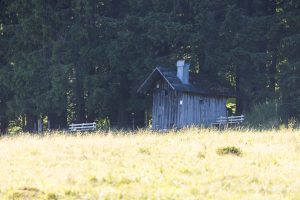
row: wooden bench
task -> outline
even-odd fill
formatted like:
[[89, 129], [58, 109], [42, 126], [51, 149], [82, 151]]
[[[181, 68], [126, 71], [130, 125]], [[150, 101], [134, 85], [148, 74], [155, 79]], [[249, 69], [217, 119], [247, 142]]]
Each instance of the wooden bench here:
[[96, 129], [96, 124], [94, 121], [93, 123], [89, 123], [75, 124], [70, 124], [69, 127], [69, 131], [73, 132], [80, 131], [95, 131]]
[[237, 125], [243, 122], [245, 118], [244, 119], [244, 115], [239, 115], [241, 116], [234, 116], [226, 117], [222, 117], [222, 116], [217, 118], [217, 121], [215, 123], [211, 123], [211, 127], [212, 126], [216, 125], [220, 127], [223, 125], [225, 128], [225, 126], [228, 127], [228, 125], [232, 124]]

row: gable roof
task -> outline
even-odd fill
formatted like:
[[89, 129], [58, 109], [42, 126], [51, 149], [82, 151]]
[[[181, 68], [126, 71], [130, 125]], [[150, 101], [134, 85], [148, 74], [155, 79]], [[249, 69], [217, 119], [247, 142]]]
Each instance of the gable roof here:
[[153, 71], [139, 88], [137, 92], [140, 93], [145, 93], [151, 89], [155, 83], [157, 81], [162, 78], [167, 82], [172, 89], [176, 91], [190, 93], [207, 95], [216, 96], [235, 97], [234, 92], [230, 89], [222, 86], [217, 83], [213, 83], [202, 77], [198, 74], [196, 74], [190, 73], [189, 84], [183, 84], [179, 78], [177, 76], [177, 72], [168, 68], [158, 67], [156, 67]]

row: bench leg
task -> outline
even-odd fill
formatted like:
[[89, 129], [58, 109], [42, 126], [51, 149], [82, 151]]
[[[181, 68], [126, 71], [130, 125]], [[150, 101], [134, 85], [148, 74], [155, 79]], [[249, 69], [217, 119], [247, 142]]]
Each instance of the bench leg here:
[[225, 125], [224, 123], [224, 128], [227, 129], [228, 129], [229, 125], [227, 122]]

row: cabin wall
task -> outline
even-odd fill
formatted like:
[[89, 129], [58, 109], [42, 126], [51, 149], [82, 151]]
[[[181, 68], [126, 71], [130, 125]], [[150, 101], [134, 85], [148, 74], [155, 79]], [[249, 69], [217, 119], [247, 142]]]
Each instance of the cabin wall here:
[[[176, 122], [177, 127], [181, 128], [185, 126], [189, 126], [194, 125], [196, 126], [203, 125], [207, 126], [216, 121], [218, 117], [223, 116], [227, 116], [226, 105], [226, 97], [215, 97], [199, 95], [195, 95], [187, 93], [182, 93], [184, 94], [179, 95], [178, 102], [178, 113], [177, 117]], [[182, 104], [179, 102], [182, 101]]]
[[155, 83], [155, 87], [153, 90], [152, 122], [152, 128], [156, 130], [175, 128], [180, 128], [193, 125], [198, 126], [202, 125], [207, 126], [216, 121], [218, 117], [223, 116], [227, 116], [226, 105], [226, 98], [224, 97], [198, 95], [187, 93], [182, 93], [174, 91], [168, 84], [165, 80], [161, 80]]
[[178, 97], [177, 92], [174, 91], [164, 80], [160, 80], [155, 84], [155, 88], [153, 91], [153, 97], [152, 118], [152, 125], [153, 129], [168, 129], [173, 128], [176, 124], [176, 118], [178, 106]]

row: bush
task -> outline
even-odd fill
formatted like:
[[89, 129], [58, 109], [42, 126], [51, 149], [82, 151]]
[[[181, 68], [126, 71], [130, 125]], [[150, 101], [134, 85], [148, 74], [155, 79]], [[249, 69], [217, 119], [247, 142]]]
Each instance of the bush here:
[[101, 130], [108, 131], [110, 128], [110, 120], [107, 118], [101, 118], [99, 119], [98, 119], [96, 124], [97, 130]]
[[218, 148], [216, 152], [217, 152], [218, 155], [233, 155], [240, 156], [242, 155], [242, 151], [238, 148], [234, 146], [226, 146], [228, 147]]

